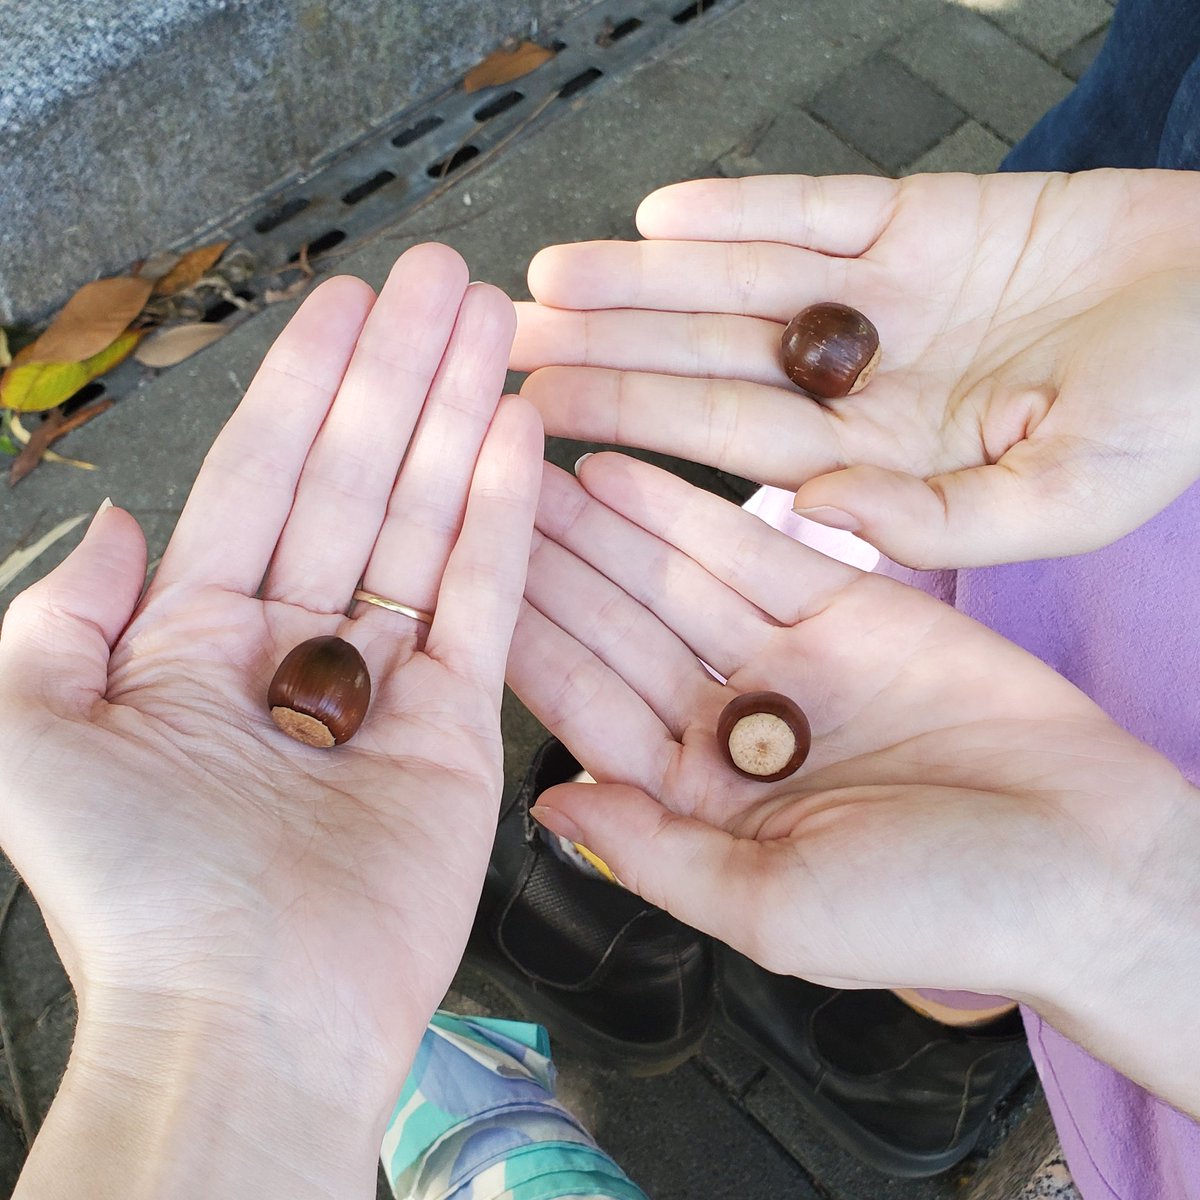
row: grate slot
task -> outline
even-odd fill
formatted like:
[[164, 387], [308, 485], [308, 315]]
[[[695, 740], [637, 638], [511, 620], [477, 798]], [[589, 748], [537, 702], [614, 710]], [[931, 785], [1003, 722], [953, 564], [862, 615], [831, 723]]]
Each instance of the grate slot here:
[[719, 0], [696, 0], [698, 1], [682, 9], [673, 15], [672, 20], [675, 24], [680, 25], [688, 23], [715, 7]]
[[520, 103], [524, 98], [524, 93], [514, 90], [500, 96], [475, 111], [473, 115], [475, 120], [482, 123], [502, 114]]
[[394, 172], [385, 169], [347, 191], [342, 197], [342, 202], [348, 206], [353, 206], [397, 178]]
[[440, 127], [443, 123], [443, 118], [431, 114], [392, 138], [392, 145], [401, 148], [410, 145]]
[[587, 88], [598, 79], [602, 77], [603, 73], [599, 68], [589, 67], [569, 80], [559, 89], [558, 96], [562, 99], [567, 99], [577, 94]]
[[[277, 189], [252, 201], [241, 213], [197, 233], [192, 245], [229, 238], [256, 262], [256, 276], [239, 285], [238, 295], [253, 310], [265, 289], [278, 286], [276, 274], [285, 265], [299, 261], [302, 246], [318, 274], [329, 268], [319, 258], [343, 243], [351, 246], [391, 225], [446, 188], [456, 187], [517, 139], [528, 137], [590, 98], [688, 37], [715, 12], [717, 19], [737, 7], [741, 0], [697, 0], [683, 9], [683, 0], [598, 0], [537, 39], [556, 54], [514, 86], [498, 87], [489, 99], [462, 91], [461, 81], [380, 122], [374, 131]], [[150, 373], [130, 357], [101, 381], [108, 394], [119, 399]], [[249, 313], [224, 300], [205, 313], [205, 320], [243, 319]], [[89, 390], [78, 394], [92, 400], [100, 393]]]

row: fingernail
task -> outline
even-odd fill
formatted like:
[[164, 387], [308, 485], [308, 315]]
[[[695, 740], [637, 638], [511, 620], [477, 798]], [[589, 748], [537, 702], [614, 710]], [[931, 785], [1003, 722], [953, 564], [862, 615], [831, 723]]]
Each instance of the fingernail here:
[[572, 821], [559, 811], [536, 803], [529, 811], [531, 816], [550, 831], [573, 842], [579, 842], [583, 839], [581, 833]]
[[93, 516], [92, 520], [93, 522], [108, 509], [114, 507], [112, 500], [107, 496], [101, 503]]
[[798, 515], [806, 518], [827, 527], [854, 533], [859, 532], [863, 526], [860, 519], [840, 509], [830, 506], [821, 506], [806, 508], [794, 506], [793, 511]]
[[574, 465], [573, 471], [578, 476], [580, 468], [585, 461], [594, 455], [594, 452], [586, 452], [577, 459]]

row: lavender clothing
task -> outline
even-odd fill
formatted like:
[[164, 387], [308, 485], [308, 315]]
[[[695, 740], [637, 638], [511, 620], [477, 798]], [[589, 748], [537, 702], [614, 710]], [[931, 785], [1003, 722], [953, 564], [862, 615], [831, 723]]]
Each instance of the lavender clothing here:
[[[881, 559], [875, 568], [929, 591], [1033, 653], [1088, 694], [1122, 726], [1175, 762], [1192, 782], [1200, 785], [1200, 498], [1198, 483], [1156, 518], [1106, 549], [1077, 557], [954, 572], [912, 572]], [[1070, 1042], [1028, 1009], [1022, 1009], [1030, 1044], [1072, 1175], [1084, 1200], [1200, 1200], [1200, 1127]], [[870, 553], [852, 536], [818, 528], [790, 513], [790, 494], [764, 488], [745, 506], [769, 523], [825, 552], [870, 568]]]

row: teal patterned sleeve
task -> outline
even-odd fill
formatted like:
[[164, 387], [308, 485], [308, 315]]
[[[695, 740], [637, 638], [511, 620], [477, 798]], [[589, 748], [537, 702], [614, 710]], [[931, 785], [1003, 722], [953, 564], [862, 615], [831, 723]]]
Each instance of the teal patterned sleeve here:
[[554, 1200], [569, 1197], [623, 1200], [647, 1199], [554, 1095], [555, 1074], [546, 1031], [540, 1026], [516, 1021], [458, 1016], [440, 1010], [430, 1023], [385, 1134], [381, 1158], [397, 1200]]

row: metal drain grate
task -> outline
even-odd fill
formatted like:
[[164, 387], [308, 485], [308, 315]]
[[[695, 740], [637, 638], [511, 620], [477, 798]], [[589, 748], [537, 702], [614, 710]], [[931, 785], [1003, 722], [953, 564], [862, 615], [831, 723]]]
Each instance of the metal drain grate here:
[[[253, 312], [270, 279], [304, 253], [320, 275], [321, 255], [346, 242], [354, 244], [393, 224], [442, 191], [460, 182], [521, 136], [541, 128], [684, 37], [697, 22], [733, 10], [742, 0], [601, 0], [538, 39], [556, 51], [555, 57], [515, 82], [466, 94], [461, 83], [394, 116], [370, 135], [246, 209], [241, 215], [191, 240], [196, 244], [227, 238], [253, 258], [254, 277], [237, 280], [233, 291], [244, 307], [225, 301], [209, 309], [204, 320], [234, 322]], [[73, 397], [68, 406], [74, 409], [103, 395], [117, 399], [157, 372], [129, 360]]]

